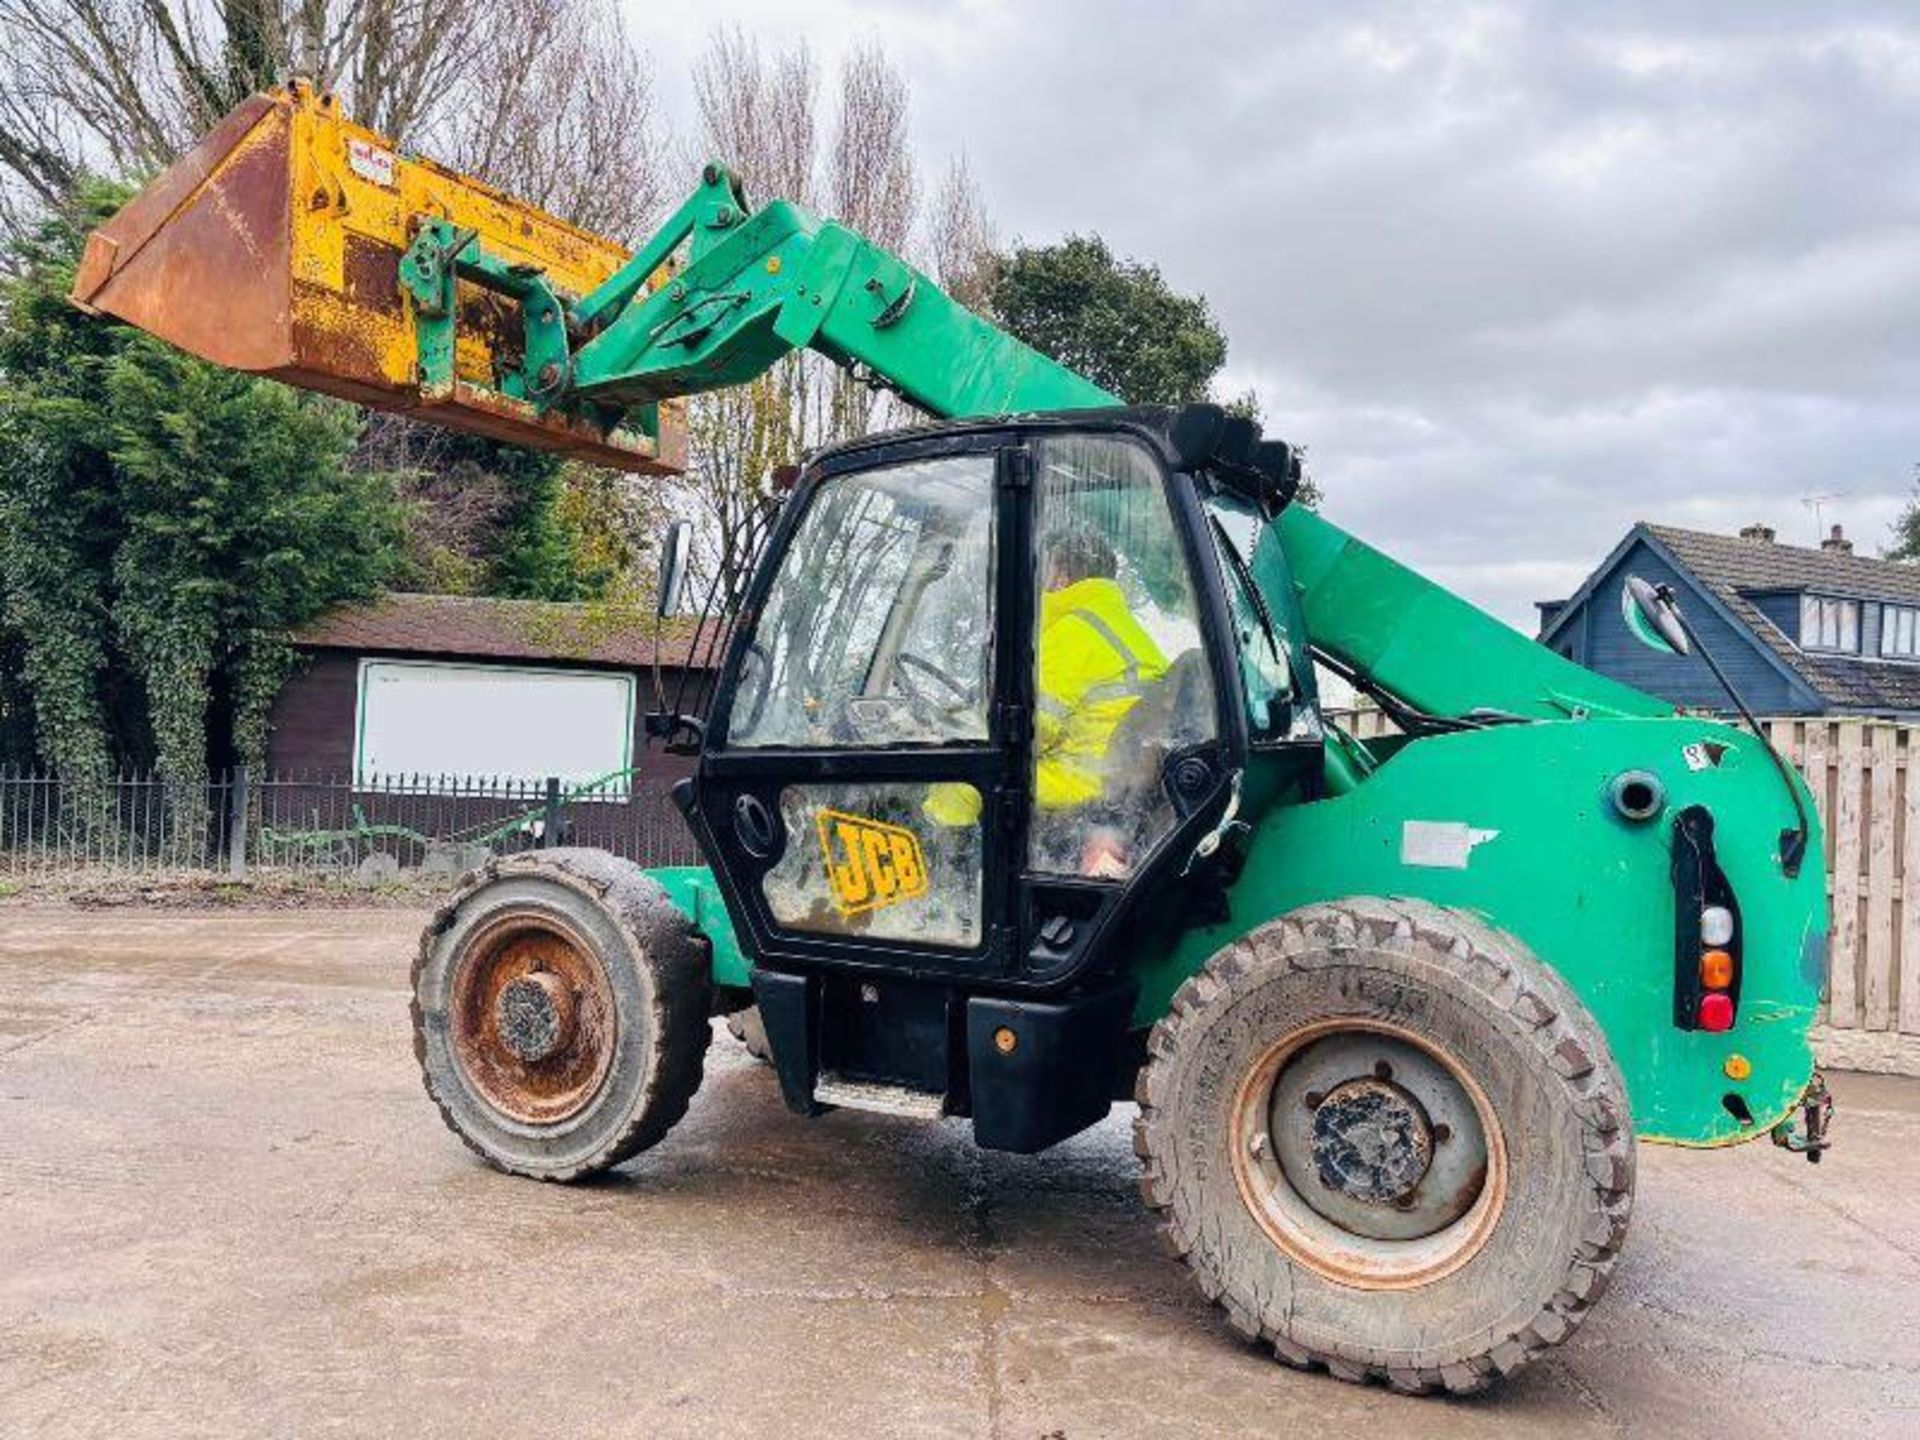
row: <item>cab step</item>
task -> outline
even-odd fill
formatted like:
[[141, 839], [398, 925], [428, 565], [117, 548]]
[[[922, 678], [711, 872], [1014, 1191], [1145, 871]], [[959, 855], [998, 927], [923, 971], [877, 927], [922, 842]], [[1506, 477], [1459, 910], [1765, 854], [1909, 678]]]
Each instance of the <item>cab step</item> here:
[[833, 1072], [823, 1072], [816, 1081], [812, 1097], [816, 1104], [916, 1119], [937, 1119], [946, 1114], [946, 1101], [943, 1095], [899, 1085], [849, 1078]]

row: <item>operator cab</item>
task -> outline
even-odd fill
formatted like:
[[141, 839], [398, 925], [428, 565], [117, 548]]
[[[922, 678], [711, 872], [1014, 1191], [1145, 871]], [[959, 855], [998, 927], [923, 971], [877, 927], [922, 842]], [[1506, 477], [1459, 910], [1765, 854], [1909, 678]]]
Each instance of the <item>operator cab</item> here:
[[[1217, 919], [1234, 866], [1236, 819], [1317, 783], [1322, 735], [1299, 609], [1271, 521], [1290, 496], [1295, 472], [1284, 447], [1256, 447], [1257, 431], [1208, 407], [1080, 412], [879, 437], [824, 453], [803, 474], [752, 582], [710, 707], [697, 774], [680, 798], [756, 964], [755, 992], [790, 1102], [807, 1111], [889, 1089], [951, 1114], [973, 1111], [983, 1142], [1037, 1149], [1104, 1112], [1132, 1015], [1127, 957], [1199, 918]], [[1068, 1116], [983, 1117], [977, 1045], [1004, 1066], [1037, 1025], [1082, 1092]]]

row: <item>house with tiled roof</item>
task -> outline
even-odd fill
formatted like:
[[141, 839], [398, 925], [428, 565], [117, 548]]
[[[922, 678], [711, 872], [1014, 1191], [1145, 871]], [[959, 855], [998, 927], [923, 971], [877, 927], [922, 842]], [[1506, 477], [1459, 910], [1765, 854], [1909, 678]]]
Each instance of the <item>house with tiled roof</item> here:
[[1817, 547], [1783, 544], [1769, 527], [1755, 524], [1732, 536], [1645, 523], [1636, 524], [1571, 597], [1540, 603], [1540, 642], [1585, 666], [1686, 707], [1727, 711], [1727, 697], [1698, 658], [1656, 651], [1636, 638], [1626, 616], [1624, 588], [1628, 575], [1670, 585], [1702, 642], [1757, 713], [1776, 716], [1845, 715], [1920, 719], [1920, 566], [1859, 555], [1837, 524]]
[[555, 776], [570, 785], [598, 784], [609, 798], [662, 788], [687, 770], [686, 762], [646, 743], [645, 714], [699, 698], [712, 672], [717, 629], [674, 618], [660, 627], [659, 668], [655, 671], [655, 619], [649, 606], [544, 602], [396, 593], [366, 604], [337, 608], [291, 637], [302, 661], [277, 698], [269, 741], [269, 770], [350, 780], [357, 785], [391, 785], [403, 777], [534, 782]]

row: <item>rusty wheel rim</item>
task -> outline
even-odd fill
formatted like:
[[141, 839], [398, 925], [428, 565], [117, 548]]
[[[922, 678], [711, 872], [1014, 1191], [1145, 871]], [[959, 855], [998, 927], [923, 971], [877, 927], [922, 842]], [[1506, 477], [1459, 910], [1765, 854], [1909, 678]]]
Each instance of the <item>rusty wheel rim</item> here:
[[472, 1091], [505, 1117], [531, 1125], [555, 1126], [583, 1112], [598, 1092], [610, 1068], [617, 1037], [617, 1022], [610, 982], [590, 943], [570, 925], [545, 911], [517, 911], [493, 918], [471, 936], [452, 978], [448, 1029], [454, 1059]]
[[1282, 1036], [1264, 1051], [1234, 1094], [1230, 1146], [1235, 1185], [1249, 1213], [1287, 1257], [1334, 1282], [1356, 1289], [1406, 1289], [1432, 1283], [1470, 1261], [1492, 1235], [1506, 1204], [1509, 1168], [1503, 1130], [1484, 1089], [1455, 1057], [1426, 1037], [1389, 1023], [1340, 1019], [1320, 1022]]

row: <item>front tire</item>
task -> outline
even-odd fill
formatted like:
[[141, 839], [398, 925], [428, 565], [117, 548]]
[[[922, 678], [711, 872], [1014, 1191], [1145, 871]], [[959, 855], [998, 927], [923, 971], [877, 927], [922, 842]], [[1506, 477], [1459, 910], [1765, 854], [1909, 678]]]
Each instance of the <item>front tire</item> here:
[[1281, 1361], [1413, 1392], [1478, 1392], [1567, 1337], [1606, 1286], [1627, 1227], [1635, 1159], [1625, 1089], [1601, 1031], [1565, 984], [1513, 939], [1459, 913], [1419, 902], [1364, 899], [1309, 907], [1255, 930], [1221, 952], [1184, 985], [1151, 1036], [1134, 1139], [1145, 1165], [1143, 1192], [1201, 1287], [1241, 1333], [1269, 1344]]
[[572, 1181], [608, 1169], [660, 1141], [682, 1116], [701, 1081], [708, 1039], [709, 971], [704, 944], [658, 884], [633, 864], [596, 849], [554, 849], [493, 860], [464, 884], [423, 933], [413, 971], [413, 1036], [425, 1086], [448, 1126], [489, 1163], [504, 1171], [551, 1181]]

